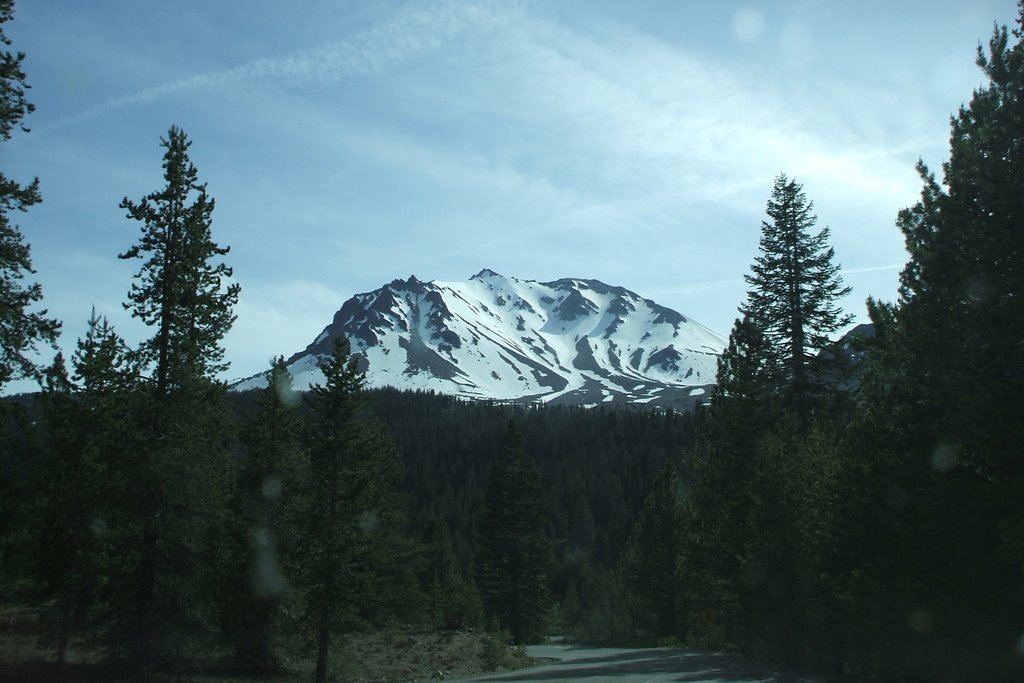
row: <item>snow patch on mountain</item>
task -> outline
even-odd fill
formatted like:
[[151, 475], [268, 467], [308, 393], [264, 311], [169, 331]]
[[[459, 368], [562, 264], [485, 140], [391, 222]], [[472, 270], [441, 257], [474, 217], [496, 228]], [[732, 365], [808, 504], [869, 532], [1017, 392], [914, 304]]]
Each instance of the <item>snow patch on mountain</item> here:
[[[624, 402], [683, 407], [702, 399], [715, 378], [717, 359], [727, 343], [724, 338], [696, 322], [624, 288], [610, 286], [596, 280], [569, 278], [544, 283], [503, 276], [487, 268], [463, 282], [396, 280], [373, 292], [358, 294], [347, 301], [314, 341], [287, 361], [296, 389], [304, 390], [324, 379], [317, 364], [333, 350], [334, 338], [345, 336], [365, 367], [368, 386], [429, 390], [470, 398], [584, 404]], [[266, 386], [264, 374], [239, 381], [234, 388], [241, 390]]]

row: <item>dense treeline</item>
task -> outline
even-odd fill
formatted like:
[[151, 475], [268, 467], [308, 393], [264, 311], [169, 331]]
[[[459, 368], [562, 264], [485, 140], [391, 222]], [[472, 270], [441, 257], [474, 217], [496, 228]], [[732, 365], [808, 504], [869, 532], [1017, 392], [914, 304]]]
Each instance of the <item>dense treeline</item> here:
[[431, 517], [444, 519], [455, 535], [461, 566], [468, 572], [477, 536], [477, 511], [481, 509], [491, 464], [497, 458], [509, 419], [514, 419], [525, 446], [540, 472], [543, 488], [546, 532], [559, 556], [586, 556], [594, 564], [613, 568], [631, 531], [632, 521], [665, 460], [679, 462], [684, 449], [693, 443], [695, 418], [692, 414], [614, 409], [586, 409], [579, 407], [529, 407], [465, 401], [449, 396], [388, 390], [373, 390], [373, 409], [402, 446], [406, 462], [408, 489], [412, 495], [413, 516], [418, 526]]
[[589, 409], [568, 407], [525, 407], [462, 401], [449, 397], [384, 390], [375, 393], [375, 410], [394, 433], [406, 454], [407, 484], [417, 525], [437, 517], [449, 528], [461, 568], [471, 581], [475, 576], [472, 558], [482, 542], [478, 529], [490, 472], [504, 445], [500, 439], [510, 418], [515, 420], [524, 448], [538, 469], [542, 486], [544, 529], [550, 552], [548, 585], [550, 593], [546, 626], [591, 640], [634, 639], [623, 627], [622, 595], [616, 569], [644, 500], [666, 462], [683, 469], [682, 454], [694, 443], [696, 415], [644, 410]]
[[[404, 455], [405, 478], [400, 488], [407, 496], [410, 534], [430, 547], [436, 534], [443, 534], [451, 574], [460, 578], [459, 610], [449, 609], [444, 618], [432, 620], [432, 625], [476, 624], [478, 568], [474, 562], [478, 548], [486, 542], [479, 530], [496, 464], [507, 447], [506, 434], [511, 419], [523, 449], [538, 472], [541, 515], [536, 519], [546, 543], [547, 591], [538, 628], [569, 629], [590, 639], [605, 640], [615, 635], [627, 637], [617, 610], [621, 592], [615, 572], [644, 500], [666, 463], [685, 471], [682, 455], [694, 444], [696, 414], [643, 410], [531, 406], [463, 400], [440, 394], [378, 389], [367, 392], [370, 410], [387, 427]], [[235, 410], [242, 416], [254, 411], [254, 391], [234, 396]], [[568, 613], [560, 615], [558, 609], [568, 595]], [[576, 628], [584, 619], [590, 625], [586, 631]]]
[[[293, 651], [315, 656], [317, 681], [327, 680], [339, 635], [399, 623], [426, 629], [472, 627], [507, 631], [516, 642], [534, 641], [557, 629], [588, 641], [630, 644], [682, 643], [740, 651], [787, 666], [883, 680], [1019, 680], [1024, 674], [1024, 420], [1024, 30], [1024, 1], [1015, 30], [998, 29], [977, 60], [989, 81], [952, 120], [951, 151], [941, 183], [921, 164], [922, 198], [896, 218], [910, 255], [896, 303], [867, 302], [875, 334], [843, 346], [835, 339], [851, 319], [837, 304], [846, 293], [829, 240], [799, 182], [780, 174], [772, 189], [746, 296], [724, 352], [710, 406], [687, 413], [473, 403], [434, 394], [367, 389], [345, 339], [320, 364], [325, 380], [303, 395], [294, 391], [282, 358], [273, 360], [266, 389], [233, 395], [217, 377], [224, 367], [221, 340], [232, 323], [239, 289], [211, 232], [214, 204], [188, 155], [190, 140], [174, 126], [162, 142], [165, 186], [140, 200], [120, 203], [142, 232], [121, 258], [142, 260], [124, 304], [152, 335], [132, 347], [95, 312], [71, 357], [36, 365], [36, 347], [54, 343], [60, 324], [33, 309], [43, 292], [20, 282], [32, 272], [28, 248], [8, 214], [40, 202], [37, 180], [24, 186], [0, 176], [0, 386], [15, 378], [36, 378], [43, 391], [0, 404], [0, 590], [37, 609], [59, 666], [66, 663], [72, 642], [83, 637], [136, 673], [227, 652], [245, 669], [272, 671]], [[19, 54], [0, 59], [0, 137], [7, 140], [30, 110]], [[12, 16], [12, 0], [0, 0], [0, 26]]]
[[909, 254], [896, 303], [867, 302], [875, 333], [856, 342], [868, 358], [862, 367], [850, 368], [851, 349], [829, 345], [845, 319], [835, 302], [844, 293], [826, 231], [811, 232], [816, 220], [800, 186], [781, 175], [776, 181], [762, 229], [761, 251], [747, 278], [750, 289], [719, 365], [718, 386], [699, 424], [696, 445], [685, 459], [691, 476], [666, 472], [645, 504], [623, 566], [623, 584], [636, 624], [630, 632], [736, 648], [786, 665], [888, 680], [1020, 680], [1024, 673], [1024, 475], [1020, 446], [1024, 431], [1024, 235], [1024, 2], [1015, 30], [998, 29], [977, 60], [989, 81], [952, 120], [951, 151], [941, 182], [921, 163], [922, 199], [897, 217]]

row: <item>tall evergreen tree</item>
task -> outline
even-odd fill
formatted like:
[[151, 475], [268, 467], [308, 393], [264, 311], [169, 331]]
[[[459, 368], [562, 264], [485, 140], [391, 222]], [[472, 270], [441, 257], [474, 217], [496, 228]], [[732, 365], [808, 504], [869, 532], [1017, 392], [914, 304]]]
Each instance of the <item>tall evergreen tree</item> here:
[[681, 488], [675, 465], [668, 460], [655, 481], [644, 503], [625, 550], [621, 567], [628, 588], [634, 599], [635, 623], [651, 630], [650, 634], [657, 638], [671, 637], [682, 638], [686, 635], [688, 605], [685, 596], [689, 595], [684, 586], [685, 521]]
[[413, 549], [398, 534], [404, 523], [396, 487], [404, 472], [398, 449], [379, 424], [371, 421], [365, 411], [364, 377], [346, 339], [338, 337], [333, 354], [320, 362], [325, 384], [312, 386], [307, 396], [311, 417], [306, 499], [302, 509], [303, 526], [296, 550], [296, 581], [304, 598], [307, 622], [314, 628], [317, 645], [316, 682], [327, 681], [331, 636], [367, 621], [373, 622], [415, 601], [415, 576], [410, 565]]
[[[1024, 133], [1024, 19], [1018, 19], [1013, 46], [1006, 26], [996, 30], [989, 43], [988, 55], [979, 45], [977, 63], [989, 81], [951, 120], [951, 147], [941, 186], [923, 162], [917, 164], [923, 185], [920, 202], [900, 212], [896, 223], [904, 235], [910, 259], [902, 274], [898, 318], [914, 341], [930, 339], [926, 352], [917, 354], [917, 362], [930, 367], [920, 371], [922, 393], [930, 393], [935, 421], [977, 469], [990, 475], [1022, 472], [1024, 461], [1004, 447], [1018, 442], [1022, 432], [1018, 418], [1024, 378], [1024, 307], [1020, 299], [1024, 286], [1024, 238], [1020, 224], [1024, 213], [1024, 193], [1019, 192], [1024, 166], [1021, 138]], [[977, 395], [948, 404], [946, 396], [964, 397], [964, 390]]]
[[475, 575], [487, 615], [495, 618], [500, 627], [508, 630], [517, 643], [534, 642], [542, 637], [548, 603], [546, 576], [548, 552], [543, 534], [544, 520], [542, 490], [537, 468], [526, 452], [522, 438], [514, 423], [510, 421], [503, 442], [502, 450], [492, 466], [479, 525], [479, 543], [475, 560]]
[[232, 543], [226, 562], [225, 585], [221, 593], [222, 617], [226, 634], [235, 647], [236, 660], [246, 668], [258, 670], [272, 669], [279, 664], [276, 649], [284, 599], [288, 586], [284, 565], [290, 550], [288, 544], [296, 532], [296, 520], [289, 518], [289, 512], [294, 517], [297, 500], [299, 471], [304, 453], [302, 446], [302, 421], [297, 412], [299, 397], [294, 390], [283, 356], [273, 360], [268, 376], [268, 385], [259, 396], [257, 410], [243, 432], [244, 451], [238, 464], [232, 513]]
[[128, 405], [135, 378], [128, 350], [106, 320], [92, 314], [85, 337], [80, 339], [73, 358], [74, 378], [68, 378], [61, 353], [50, 367], [41, 400], [42, 470], [38, 472], [41, 506], [33, 533], [35, 568], [33, 574], [40, 603], [48, 606], [43, 615], [57, 643], [57, 664], [62, 666], [67, 663], [69, 644], [76, 629], [103, 622], [99, 607], [107, 590], [109, 512], [112, 498], [129, 482], [117, 479], [117, 464], [122, 450], [128, 448], [134, 431], [129, 422]]
[[427, 598], [428, 624], [431, 628], [443, 628], [447, 629], [482, 626], [483, 617], [479, 594], [475, 586], [465, 580], [455, 554], [449, 527], [441, 518], [433, 517], [427, 521], [423, 539], [425, 555], [420, 571], [420, 581]]
[[153, 336], [143, 341], [136, 352], [141, 367], [151, 373], [149, 397], [138, 407], [145, 412], [146, 444], [131, 467], [137, 495], [131, 503], [139, 534], [137, 555], [125, 579], [132, 604], [120, 609], [124, 642], [137, 666], [149, 666], [159, 629], [161, 651], [177, 650], [181, 640], [195, 638], [212, 624], [209, 570], [211, 554], [219, 543], [214, 528], [221, 523], [227, 490], [228, 464], [225, 441], [228, 424], [222, 408], [224, 385], [214, 379], [225, 366], [220, 342], [232, 324], [240, 286], [227, 282], [233, 272], [226, 264], [213, 262], [228, 252], [212, 240], [211, 219], [214, 204], [188, 155], [190, 141], [181, 129], [171, 126], [167, 139], [162, 139], [165, 187], [136, 202], [125, 198], [121, 203], [129, 218], [142, 222], [140, 240], [119, 257], [144, 260], [124, 306], [153, 329]]
[[[786, 401], [804, 417], [809, 411], [816, 385], [837, 381], [835, 374], [838, 358], [819, 355], [832, 341], [831, 336], [852, 320], [852, 316], [844, 315], [836, 302], [851, 291], [843, 286], [838, 264], [833, 263], [834, 251], [828, 244], [830, 234], [827, 226], [816, 234], [811, 233], [817, 222], [812, 202], [808, 201], [801, 185], [781, 174], [775, 180], [767, 211], [770, 220], [762, 222], [760, 251], [745, 278], [750, 287], [746, 303], [740, 309], [746, 318], [760, 327], [769, 345], [777, 382]], [[830, 367], [822, 365], [827, 358], [831, 360]]]
[[[805, 655], [804, 606], [813, 602], [811, 589], [798, 579], [816, 570], [817, 555], [797, 551], [817, 541], [813, 534], [828, 526], [807, 502], [827, 490], [832, 476], [823, 450], [820, 458], [802, 448], [802, 441], [813, 431], [816, 420], [824, 420], [823, 399], [844, 379], [843, 356], [821, 352], [831, 344], [831, 336], [851, 319], [840, 310], [837, 300], [849, 292], [842, 284], [826, 228], [812, 235], [817, 220], [801, 186], [784, 175], [777, 176], [762, 227], [760, 250], [746, 279], [751, 288], [719, 363], [718, 382], [692, 458], [695, 477], [689, 501], [688, 572], [694, 579], [693, 599], [719, 615], [715, 636], [757, 647], [761, 655], [781, 659], [793, 666], [802, 663]], [[778, 546], [764, 541], [779, 536]]]
[[780, 395], [773, 352], [761, 327], [748, 316], [736, 321], [727, 347], [718, 361], [717, 384], [712, 394], [710, 412], [701, 412], [698, 440], [690, 456], [693, 482], [688, 502], [688, 571], [692, 577], [692, 597], [698, 608], [715, 613], [727, 639], [734, 642], [737, 637], [739, 601], [735, 579], [740, 573], [741, 546], [751, 503], [751, 484], [758, 445], [766, 428], [776, 422], [781, 414]]
[[750, 499], [743, 525], [739, 572], [735, 578], [743, 614], [744, 637], [755, 654], [800, 670], [810, 664], [832, 666], [832, 630], [826, 618], [836, 618], [830, 591], [834, 584], [824, 557], [835, 540], [832, 535], [836, 488], [835, 481], [835, 437], [833, 427], [819, 417], [808, 433], [793, 425], [778, 427], [762, 436], [750, 465], [753, 471], [748, 480]]
[[[55, 345], [60, 326], [59, 322], [46, 318], [46, 310], [32, 311], [31, 307], [42, 299], [42, 289], [38, 283], [24, 285], [25, 276], [33, 273], [29, 247], [16, 225], [11, 222], [10, 213], [25, 210], [41, 201], [38, 177], [27, 185], [22, 185], [0, 173], [0, 388], [13, 379], [26, 377], [41, 379], [42, 373], [30, 356], [40, 344]], [[26, 92], [29, 88], [22, 65], [25, 55], [4, 50], [0, 51], [0, 140], [8, 141], [16, 128], [27, 131], [21, 123], [22, 119], [34, 110], [34, 105], [27, 100]], [[12, 43], [3, 32], [3, 24], [11, 20], [14, 12], [14, 0], [0, 0], [0, 44], [8, 46]], [[0, 430], [5, 426], [0, 419]]]
[[154, 329], [154, 335], [141, 344], [139, 351], [143, 359], [153, 366], [156, 398], [160, 401], [169, 393], [199, 379], [211, 380], [226, 367], [220, 342], [235, 320], [233, 310], [241, 287], [236, 283], [227, 283], [233, 270], [223, 263], [212, 263], [213, 259], [228, 254], [229, 247], [220, 247], [213, 241], [211, 227], [215, 201], [207, 195], [206, 184], [198, 182], [198, 171], [187, 155], [191, 144], [183, 130], [173, 125], [160, 145], [166, 149], [163, 164], [166, 186], [136, 202], [125, 197], [119, 206], [127, 210], [129, 218], [143, 223], [140, 241], [119, 256], [123, 259], [141, 258], [145, 260], [132, 285], [125, 308]]
[[[860, 652], [877, 652], [859, 664], [900, 677], [1017, 680], [1024, 674], [1018, 639], [1024, 628], [1024, 602], [1019, 587], [1024, 584], [1024, 504], [1024, 463], [1019, 446], [1024, 436], [1020, 415], [1024, 406], [1024, 192], [1024, 3], [1018, 3], [1018, 19], [1012, 31], [997, 27], [985, 49], [979, 45], [977, 63], [988, 80], [951, 119], [950, 153], [940, 183], [922, 162], [918, 166], [923, 185], [919, 202], [899, 213], [897, 224], [905, 236], [910, 259], [901, 276], [900, 298], [896, 305], [870, 304], [878, 335], [869, 348], [872, 363], [864, 381], [865, 409], [850, 444], [861, 467], [847, 476], [863, 486], [885, 480], [885, 490], [850, 501], [843, 517], [872, 541], [874, 552], [855, 563], [862, 580], [855, 587]], [[893, 619], [891, 614], [910, 614], [910, 619]]]

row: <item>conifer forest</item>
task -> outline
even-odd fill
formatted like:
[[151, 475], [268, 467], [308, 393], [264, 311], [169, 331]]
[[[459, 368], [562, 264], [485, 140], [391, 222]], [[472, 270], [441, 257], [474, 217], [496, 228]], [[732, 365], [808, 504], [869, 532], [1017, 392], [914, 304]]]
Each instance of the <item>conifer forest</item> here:
[[[838, 303], [847, 293], [830, 239], [800, 181], [782, 173], [767, 180], [759, 246], [709, 401], [691, 411], [551, 406], [462, 400], [440, 394], [368, 388], [357, 358], [343, 338], [320, 366], [325, 380], [308, 391], [294, 390], [282, 356], [272, 360], [267, 389], [233, 392], [220, 378], [227, 362], [221, 341], [235, 320], [240, 288], [232, 276], [230, 247], [217, 241], [215, 195], [190, 158], [191, 139], [179, 126], [153, 132], [153, 166], [162, 165], [164, 182], [144, 197], [124, 197], [124, 259], [136, 269], [123, 304], [148, 332], [140, 342], [127, 342], [105, 317], [82, 310], [88, 329], [69, 358], [54, 352], [62, 322], [50, 317], [17, 216], [45, 199], [38, 180], [0, 178], [0, 387], [16, 379], [36, 379], [40, 391], [0, 399], [0, 604], [31, 611], [55, 672], [68, 667], [71, 648], [92, 647], [115, 680], [170, 679], [203, 661], [227, 661], [238, 670], [272, 677], [288, 670], [301, 652], [316, 683], [332, 679], [350, 635], [397, 627], [425, 632], [473, 629], [514, 647], [557, 635], [583, 643], [727, 650], [794, 671], [845, 681], [1024, 681], [1024, 2], [1014, 23], [997, 27], [976, 54], [983, 83], [951, 119], [948, 158], [939, 170], [919, 163], [920, 199], [893, 216], [908, 250], [896, 301], [867, 300], [871, 325], [864, 334], [842, 337], [854, 317]], [[22, 134], [33, 105], [21, 55], [0, 32], [0, 144]], [[15, 17], [13, 0], [0, 0], [0, 30]]]

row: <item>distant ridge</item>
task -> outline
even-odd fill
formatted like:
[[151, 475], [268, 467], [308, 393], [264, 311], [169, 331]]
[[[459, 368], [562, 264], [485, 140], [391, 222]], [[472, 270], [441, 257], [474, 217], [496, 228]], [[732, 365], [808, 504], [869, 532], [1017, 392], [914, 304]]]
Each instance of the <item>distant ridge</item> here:
[[[287, 359], [296, 389], [305, 389], [323, 379], [316, 363], [333, 349], [334, 337], [344, 335], [365, 364], [368, 386], [429, 390], [468, 398], [590, 405], [620, 402], [682, 408], [707, 400], [726, 339], [700, 324], [627, 289], [588, 279], [567, 278], [545, 283], [502, 276], [486, 268], [464, 282], [423, 282], [414, 277], [393, 281], [372, 292], [356, 295], [346, 301], [321, 333], [304, 349]], [[242, 380], [233, 387], [238, 390], [266, 386], [264, 374]]]

